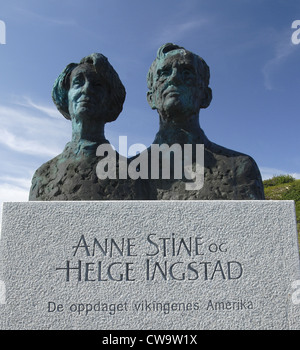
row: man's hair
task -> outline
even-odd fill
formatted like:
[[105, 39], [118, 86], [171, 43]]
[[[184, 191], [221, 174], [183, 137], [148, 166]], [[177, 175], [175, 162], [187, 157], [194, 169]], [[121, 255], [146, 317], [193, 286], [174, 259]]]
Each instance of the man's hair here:
[[170, 43], [168, 43], [163, 45], [158, 49], [156, 58], [153, 62], [148, 72], [147, 79], [147, 85], [149, 90], [151, 91], [153, 87], [153, 83], [154, 75], [156, 71], [157, 61], [158, 61], [164, 58], [170, 51], [177, 50], [181, 50], [186, 53], [192, 54], [195, 59], [196, 64], [197, 74], [201, 79], [203, 82], [205, 87], [208, 87], [210, 78], [210, 71], [209, 67], [204, 60], [204, 59], [197, 55], [189, 51], [184, 48], [177, 45]]
[[109, 95], [111, 100], [110, 106], [108, 108], [108, 113], [105, 117], [105, 122], [110, 122], [116, 120], [123, 108], [123, 104], [125, 100], [126, 92], [124, 87], [118, 75], [105, 56], [99, 53], [94, 53], [83, 58], [79, 64], [75, 63], [70, 63], [57, 78], [52, 89], [52, 98], [55, 104], [58, 109], [66, 119], [71, 119], [68, 108], [68, 93], [70, 86], [70, 77], [73, 70], [78, 66], [84, 64], [89, 64], [94, 66], [96, 72], [104, 83], [109, 91]]

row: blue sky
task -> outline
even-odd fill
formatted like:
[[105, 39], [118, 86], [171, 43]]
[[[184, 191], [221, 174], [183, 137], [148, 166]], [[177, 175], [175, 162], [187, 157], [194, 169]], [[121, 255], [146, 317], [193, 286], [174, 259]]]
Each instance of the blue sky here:
[[202, 56], [210, 67], [213, 98], [211, 105], [200, 113], [200, 123], [209, 139], [218, 144], [248, 154], [256, 160], [264, 179], [279, 174], [291, 174], [300, 179], [299, 97], [300, 93], [300, 45], [294, 45], [291, 41], [293, 20], [300, 20], [300, 0], [97, 0], [73, 1], [67, 0], [12, 0], [0, 2], [0, 19], [6, 25], [6, 44], [0, 45], [0, 201], [27, 201], [32, 174], [42, 164], [60, 153], [71, 137], [71, 125], [56, 109], [51, 99], [51, 90], [56, 77], [69, 62], [79, 62], [81, 58], [95, 52], [103, 53], [115, 68], [126, 88], [127, 94], [123, 111], [116, 122], [106, 125], [106, 137], [118, 148], [118, 136], [128, 136], [128, 144], [141, 143], [147, 146], [151, 144], [158, 129], [158, 113], [150, 109], [146, 99], [147, 88], [146, 75], [159, 47], [166, 42], [173, 42]]

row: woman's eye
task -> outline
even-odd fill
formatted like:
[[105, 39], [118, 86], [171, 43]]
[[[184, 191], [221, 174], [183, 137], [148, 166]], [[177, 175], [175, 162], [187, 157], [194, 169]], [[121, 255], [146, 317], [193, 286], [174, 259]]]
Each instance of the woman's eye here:
[[72, 82], [72, 86], [77, 86], [81, 85], [82, 82], [81, 79], [74, 79]]
[[101, 81], [96, 81], [92, 84], [96, 87], [101, 87], [102, 85]]

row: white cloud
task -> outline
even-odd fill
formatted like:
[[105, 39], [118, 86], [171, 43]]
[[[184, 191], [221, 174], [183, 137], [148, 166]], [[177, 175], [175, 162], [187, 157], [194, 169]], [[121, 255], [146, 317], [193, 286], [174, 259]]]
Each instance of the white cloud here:
[[[21, 189], [23, 189], [27, 190], [30, 188], [31, 184], [31, 179], [29, 178], [25, 178], [9, 176], [1, 176], [0, 179], [0, 183], [2, 182], [7, 184], [15, 184], [12, 186], [15, 186]], [[1, 187], [1, 183], [0, 185]]]
[[279, 36], [275, 44], [275, 53], [274, 57], [267, 61], [262, 70], [264, 81], [265, 88], [268, 90], [273, 90], [274, 86], [272, 78], [276, 73], [278, 69], [280, 69], [282, 64], [294, 53], [296, 49], [296, 45], [292, 44], [291, 39], [291, 32], [287, 33], [285, 32]]
[[30, 97], [24, 96], [23, 98], [19, 100], [17, 97], [15, 100], [15, 104], [26, 107], [32, 108], [45, 114], [51, 117], [60, 119], [62, 116], [58, 110], [54, 107], [45, 106], [40, 104], [38, 104], [32, 101]]
[[8, 131], [4, 129], [0, 130], [0, 142], [7, 147], [14, 151], [24, 153], [29, 155], [46, 156], [53, 157], [60, 153], [60, 149], [48, 148], [47, 146], [41, 145], [38, 140], [28, 140], [24, 138], [15, 135]]
[[11, 202], [28, 201], [29, 192], [29, 188], [27, 189], [14, 185], [6, 183], [2, 184], [0, 184], [0, 201], [3, 202]]
[[45, 105], [33, 102], [31, 99], [26, 97], [21, 100], [26, 102], [21, 102], [17, 98], [15, 103], [9, 106], [5, 105], [0, 105], [0, 143], [12, 151], [31, 155], [42, 156], [49, 158], [58, 155], [62, 150], [67, 141], [70, 139], [70, 131], [68, 127], [69, 123], [65, 118], [58, 113], [56, 109]]
[[161, 45], [168, 42], [173, 42], [175, 43], [183, 39], [187, 35], [192, 32], [209, 23], [210, 21], [206, 18], [201, 18], [197, 20], [187, 21], [179, 23], [171, 24], [165, 24], [164, 27], [158, 29], [157, 35], [154, 39], [152, 45], [157, 48], [157, 45]]
[[36, 20], [38, 20], [44, 23], [48, 23], [55, 26], [59, 25], [60, 26], [72, 26], [76, 25], [75, 19], [63, 17], [65, 18], [56, 18], [48, 16], [43, 15], [33, 11], [24, 8], [18, 7], [17, 10], [22, 13], [22, 16]]
[[[70, 128], [70, 123], [56, 111], [55, 107], [36, 102], [28, 97], [14, 97], [13, 103], [5, 105], [0, 105], [0, 146], [2, 146], [1, 152], [0, 197], [0, 203], [5, 202], [11, 202], [28, 201], [32, 175], [36, 169], [34, 164], [39, 164], [61, 153], [65, 144], [70, 140], [71, 135]], [[32, 157], [24, 157], [29, 154]]]
[[273, 168], [264, 167], [260, 167], [260, 170], [262, 177], [263, 180], [269, 179], [273, 177], [273, 176], [286, 175], [290, 175], [292, 176], [296, 179], [300, 179], [300, 173], [293, 172], [289, 172], [285, 170]]

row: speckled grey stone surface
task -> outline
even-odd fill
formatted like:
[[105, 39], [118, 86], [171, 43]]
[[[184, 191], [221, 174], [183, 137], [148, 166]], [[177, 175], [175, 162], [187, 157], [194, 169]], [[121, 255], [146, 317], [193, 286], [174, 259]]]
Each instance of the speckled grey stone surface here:
[[295, 210], [293, 201], [103, 201], [89, 202], [44, 202], [4, 203], [3, 208], [0, 261], [2, 298], [0, 305], [0, 329], [200, 329], [300, 329], [300, 296], [292, 282], [300, 280]]

